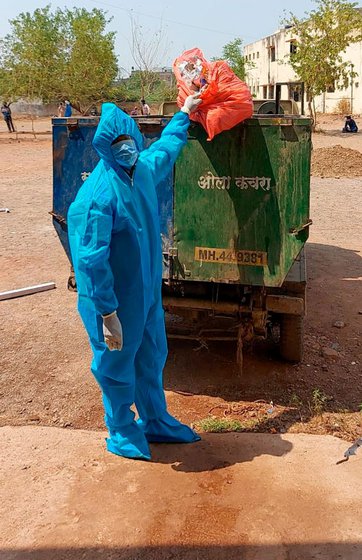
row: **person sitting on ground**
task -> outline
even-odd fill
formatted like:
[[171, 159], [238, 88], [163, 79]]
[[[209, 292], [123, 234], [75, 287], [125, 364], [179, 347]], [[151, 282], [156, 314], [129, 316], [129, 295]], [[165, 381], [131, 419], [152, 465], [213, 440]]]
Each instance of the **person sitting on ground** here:
[[13, 124], [10, 106], [7, 102], [4, 102], [1, 108], [1, 112], [6, 123], [8, 128], [9, 133], [15, 132], [14, 124]]
[[345, 119], [345, 125], [343, 129], [342, 128], [342, 132], [347, 133], [357, 133], [358, 131], [358, 127], [354, 119], [350, 116], [346, 116]]
[[138, 108], [136, 105], [131, 112], [131, 114], [130, 112], [131, 116], [137, 116], [138, 114]]

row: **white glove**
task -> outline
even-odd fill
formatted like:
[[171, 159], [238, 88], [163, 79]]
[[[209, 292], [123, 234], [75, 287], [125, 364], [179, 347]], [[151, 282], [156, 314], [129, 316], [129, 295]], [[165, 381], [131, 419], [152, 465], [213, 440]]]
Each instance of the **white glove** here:
[[116, 310], [114, 312], [108, 315], [102, 317], [103, 319], [103, 330], [104, 340], [110, 350], [122, 350], [123, 344], [123, 335], [122, 326], [117, 315]]
[[202, 100], [198, 98], [200, 94], [196, 92], [196, 94], [190, 95], [185, 99], [184, 106], [180, 110], [186, 113], [189, 114], [195, 111], [202, 102]]

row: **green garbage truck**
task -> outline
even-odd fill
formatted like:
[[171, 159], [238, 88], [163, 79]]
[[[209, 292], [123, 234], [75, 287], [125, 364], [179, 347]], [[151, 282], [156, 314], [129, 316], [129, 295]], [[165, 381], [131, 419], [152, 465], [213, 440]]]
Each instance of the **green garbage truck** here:
[[[242, 367], [242, 350], [257, 337], [272, 336], [279, 343], [281, 357], [291, 361], [301, 361], [303, 350], [303, 321], [306, 310], [306, 277], [304, 248], [311, 223], [309, 209], [311, 141], [311, 121], [302, 115], [258, 115], [220, 134], [210, 142], [203, 128], [194, 122], [190, 125], [188, 142], [177, 161], [172, 174], [159, 185], [158, 192], [163, 250], [163, 305], [174, 319], [168, 321], [168, 336], [237, 341], [237, 361]], [[99, 117], [73, 119], [53, 118], [54, 173], [53, 224], [70, 259], [66, 221], [67, 210], [82, 182], [93, 169], [98, 159], [91, 144]], [[144, 136], [146, 145], [156, 140], [172, 116], [135, 117]]]

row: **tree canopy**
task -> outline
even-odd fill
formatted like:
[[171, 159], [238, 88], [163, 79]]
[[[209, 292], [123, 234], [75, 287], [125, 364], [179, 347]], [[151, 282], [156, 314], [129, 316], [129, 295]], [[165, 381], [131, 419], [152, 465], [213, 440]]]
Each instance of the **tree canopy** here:
[[236, 37], [235, 39], [224, 45], [222, 49], [222, 54], [221, 58], [227, 61], [230, 67], [233, 71], [240, 79], [244, 81], [246, 77], [247, 70], [250, 63], [246, 61], [243, 52], [243, 44], [242, 39]]
[[346, 0], [315, 0], [316, 8], [302, 18], [299, 18], [291, 13], [285, 21], [291, 28], [291, 32], [295, 40], [295, 47], [290, 56], [290, 63], [297, 76], [305, 83], [311, 115], [315, 117], [315, 110], [313, 104], [314, 97], [324, 92], [330, 87], [341, 88], [346, 87], [348, 80], [355, 75], [350, 63], [343, 55], [349, 45], [362, 40], [362, 16], [357, 3]]
[[82, 111], [93, 103], [107, 99], [117, 74], [117, 60], [114, 50], [115, 33], [106, 31], [106, 27], [109, 22], [104, 11], [95, 8], [90, 11], [83, 8], [77, 8], [52, 11], [49, 6], [35, 10], [32, 14], [28, 12], [22, 13], [16, 18], [10, 21], [11, 31], [0, 43], [0, 96], [9, 100], [23, 98], [29, 100], [39, 99], [46, 102], [62, 99], [69, 99], [75, 107]]

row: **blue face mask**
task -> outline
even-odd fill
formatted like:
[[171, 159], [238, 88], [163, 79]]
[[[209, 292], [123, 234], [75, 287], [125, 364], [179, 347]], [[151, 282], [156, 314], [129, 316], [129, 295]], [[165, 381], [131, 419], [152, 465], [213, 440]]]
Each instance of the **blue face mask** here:
[[110, 146], [114, 158], [119, 165], [127, 169], [131, 169], [137, 161], [139, 153], [137, 149], [135, 141], [131, 138], [122, 140]]

